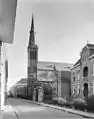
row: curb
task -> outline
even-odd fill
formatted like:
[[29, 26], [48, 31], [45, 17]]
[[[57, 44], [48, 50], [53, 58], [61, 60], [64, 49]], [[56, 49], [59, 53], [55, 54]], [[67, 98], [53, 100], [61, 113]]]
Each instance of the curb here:
[[[7, 119], [9, 116], [9, 118], [14, 119], [18, 119], [13, 108], [8, 99], [7, 98], [6, 103], [4, 106], [3, 110], [1, 110], [0, 118], [1, 117], [0, 119], [4, 119], [2, 118]], [[7, 112], [8, 111], [10, 112]]]
[[52, 108], [64, 111], [74, 114], [82, 116], [86, 118], [93, 118], [94, 119], [94, 114], [93, 113], [89, 113], [81, 111], [71, 109], [63, 107], [60, 107], [52, 105], [41, 103], [28, 100], [22, 99], [21, 100], [32, 103], [36, 104], [41, 105]]
[[18, 119], [18, 116], [13, 106], [8, 99], [8, 102], [11, 106], [13, 110], [14, 114], [15, 112], [16, 119]]

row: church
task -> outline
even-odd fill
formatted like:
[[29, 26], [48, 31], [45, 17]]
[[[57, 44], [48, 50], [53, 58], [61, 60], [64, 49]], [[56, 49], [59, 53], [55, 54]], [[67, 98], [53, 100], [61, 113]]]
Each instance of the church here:
[[[34, 100], [38, 100], [38, 97], [39, 97], [43, 96], [43, 91], [42, 86], [43, 83], [47, 83], [51, 84], [51, 87], [54, 83], [55, 84], [57, 85], [55, 86], [54, 90], [56, 95], [53, 96], [57, 96], [69, 97], [70, 93], [69, 94], [70, 90], [70, 83], [69, 83], [71, 79], [71, 70], [70, 70], [73, 65], [68, 63], [49, 62], [43, 61], [38, 61], [38, 47], [35, 42], [34, 29], [34, 19], [32, 15], [32, 20], [30, 33], [28, 46], [27, 51], [28, 49], [28, 58], [27, 75], [27, 85], [28, 89], [27, 94], [30, 99]], [[56, 80], [55, 81], [56, 76], [55, 75], [55, 71], [54, 66], [56, 68], [56, 72], [57, 70], [59, 75], [58, 77], [60, 77]], [[62, 73], [62, 78], [60, 78], [61, 76], [61, 71]], [[65, 81], [66, 80], [67, 80], [68, 78], [69, 82]], [[62, 85], [59, 83], [60, 82], [62, 82]], [[57, 82], [57, 81], [59, 78], [59, 82]], [[64, 89], [68, 90], [66, 91], [64, 91]], [[66, 84], [66, 88], [65, 89], [65, 84]], [[66, 76], [63, 75], [66, 74]], [[42, 93], [38, 93], [41, 92], [42, 92]], [[58, 88], [58, 92], [57, 91]], [[56, 93], [58, 93], [57, 95]], [[36, 97], [37, 99], [35, 99]], [[62, 94], [63, 93], [65, 94]], [[67, 96], [66, 95], [67, 93]]]

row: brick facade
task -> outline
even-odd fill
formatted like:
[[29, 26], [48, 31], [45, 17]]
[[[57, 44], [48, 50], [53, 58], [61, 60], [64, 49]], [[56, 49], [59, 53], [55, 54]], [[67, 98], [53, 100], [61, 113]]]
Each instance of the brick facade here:
[[92, 44], [88, 44], [82, 49], [81, 53], [80, 58], [77, 63], [74, 64], [74, 66], [71, 70], [71, 91], [72, 97], [77, 98], [79, 97], [85, 99], [89, 97], [89, 96], [94, 94], [93, 92], [94, 88], [94, 45]]

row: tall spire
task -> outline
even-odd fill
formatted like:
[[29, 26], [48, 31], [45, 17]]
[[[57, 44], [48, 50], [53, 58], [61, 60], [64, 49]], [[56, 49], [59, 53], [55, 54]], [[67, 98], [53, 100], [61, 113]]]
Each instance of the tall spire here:
[[29, 42], [29, 46], [35, 45], [35, 44], [34, 31], [34, 22], [33, 13], [32, 16], [32, 20], [30, 33]]

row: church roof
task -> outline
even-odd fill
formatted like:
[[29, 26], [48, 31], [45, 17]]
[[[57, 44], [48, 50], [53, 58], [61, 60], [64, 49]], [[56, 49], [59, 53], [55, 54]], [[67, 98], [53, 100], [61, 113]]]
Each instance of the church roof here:
[[42, 61], [38, 61], [38, 69], [51, 70], [53, 70], [54, 64], [57, 70], [70, 70], [72, 68], [73, 64], [69, 63], [65, 63], [53, 62]]

